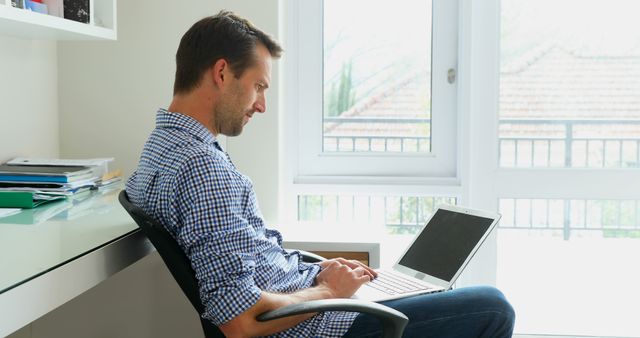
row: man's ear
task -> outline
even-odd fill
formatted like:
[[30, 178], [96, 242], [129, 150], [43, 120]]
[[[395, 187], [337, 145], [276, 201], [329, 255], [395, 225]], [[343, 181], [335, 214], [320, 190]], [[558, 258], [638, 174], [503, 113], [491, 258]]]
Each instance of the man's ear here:
[[210, 71], [213, 81], [214, 85], [218, 87], [223, 87], [226, 79], [230, 76], [230, 68], [228, 62], [224, 59], [218, 59], [210, 69]]

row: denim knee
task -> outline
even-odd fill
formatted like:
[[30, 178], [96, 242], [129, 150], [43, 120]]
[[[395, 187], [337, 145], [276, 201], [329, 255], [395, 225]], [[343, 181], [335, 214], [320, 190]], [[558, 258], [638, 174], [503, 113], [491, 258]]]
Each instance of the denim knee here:
[[474, 287], [477, 297], [479, 297], [478, 301], [482, 303], [486, 309], [500, 313], [505, 324], [513, 326], [516, 316], [514, 308], [512, 306], [501, 291], [494, 287], [488, 286], [482, 286], [478, 287]]

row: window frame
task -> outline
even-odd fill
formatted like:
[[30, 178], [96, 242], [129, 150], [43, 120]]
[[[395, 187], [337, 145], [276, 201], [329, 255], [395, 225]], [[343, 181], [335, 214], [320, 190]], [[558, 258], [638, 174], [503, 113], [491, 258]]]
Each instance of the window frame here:
[[284, 94], [285, 110], [285, 152], [290, 157], [286, 162], [294, 168], [290, 175], [295, 183], [316, 184], [342, 184], [348, 182], [363, 182], [369, 184], [403, 184], [408, 180], [422, 184], [454, 184], [458, 183], [457, 100], [457, 80], [451, 85], [447, 80], [447, 69], [457, 69], [458, 41], [458, 1], [433, 0], [432, 50], [442, 50], [440, 54], [432, 53], [432, 124], [432, 153], [366, 153], [322, 152], [323, 134], [322, 128], [323, 114], [323, 52], [322, 33], [323, 14], [322, 0], [304, 1], [283, 2], [284, 16], [282, 31], [287, 48], [284, 76], [286, 82]]

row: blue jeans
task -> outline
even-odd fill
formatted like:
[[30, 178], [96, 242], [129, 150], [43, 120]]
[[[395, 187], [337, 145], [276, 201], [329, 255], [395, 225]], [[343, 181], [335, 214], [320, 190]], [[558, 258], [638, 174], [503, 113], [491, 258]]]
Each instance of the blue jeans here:
[[[501, 292], [494, 288], [484, 286], [463, 288], [439, 293], [422, 295], [387, 301], [381, 303], [402, 312], [409, 318], [409, 322], [405, 329], [403, 337], [465, 338], [469, 337], [486, 338], [511, 338], [515, 319], [514, 310]], [[366, 314], [359, 314], [350, 328], [343, 337], [381, 337], [381, 327], [377, 318]]]

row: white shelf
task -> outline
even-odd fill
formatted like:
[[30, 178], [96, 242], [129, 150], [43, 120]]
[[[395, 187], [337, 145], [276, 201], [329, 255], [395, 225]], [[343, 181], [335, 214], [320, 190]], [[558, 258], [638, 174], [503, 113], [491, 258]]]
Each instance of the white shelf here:
[[86, 24], [54, 16], [34, 12], [27, 10], [12, 7], [9, 0], [5, 4], [4, 0], [0, 0], [0, 35], [31, 39], [54, 40], [117, 40], [116, 19], [116, 0], [97, 0], [91, 1], [92, 6], [91, 11], [102, 11], [93, 15], [111, 29], [93, 24]]

